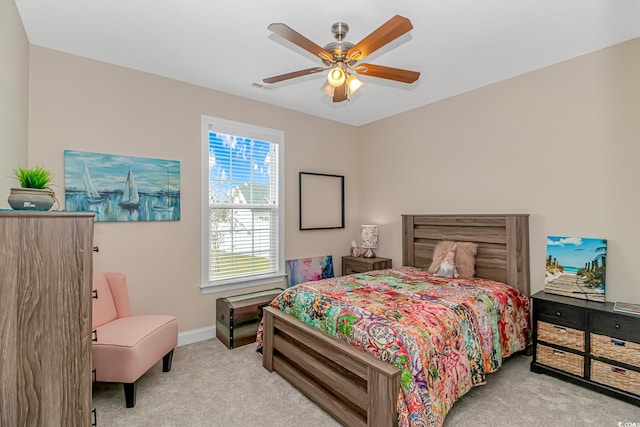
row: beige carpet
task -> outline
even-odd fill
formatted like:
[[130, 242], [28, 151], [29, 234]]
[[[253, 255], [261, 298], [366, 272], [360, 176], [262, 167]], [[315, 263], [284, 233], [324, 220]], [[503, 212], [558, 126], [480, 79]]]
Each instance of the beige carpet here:
[[[93, 401], [100, 427], [123, 426], [187, 426], [191, 427], [278, 426], [330, 427], [340, 425], [275, 373], [270, 373], [262, 368], [262, 358], [255, 353], [253, 344], [228, 351], [218, 340], [208, 340], [177, 348], [174, 355], [172, 371], [163, 374], [160, 362], [139, 380], [136, 408], [126, 409], [122, 387], [118, 384], [98, 384], [94, 386]], [[506, 362], [499, 372], [489, 375], [487, 384], [473, 389], [457, 402], [445, 421], [445, 427], [469, 426], [480, 427], [521, 426], [559, 427], [582, 426], [615, 427], [622, 423], [634, 423], [640, 427], [640, 408], [630, 404], [548, 376], [531, 373], [529, 369], [530, 357], [518, 356]]]

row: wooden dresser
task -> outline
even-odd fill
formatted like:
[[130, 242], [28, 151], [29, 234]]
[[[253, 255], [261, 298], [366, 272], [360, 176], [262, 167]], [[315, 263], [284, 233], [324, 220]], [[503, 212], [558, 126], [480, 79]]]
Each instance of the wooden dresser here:
[[0, 211], [0, 426], [90, 426], [94, 418], [92, 410], [91, 334], [93, 213], [14, 211]]
[[530, 371], [549, 374], [640, 405], [640, 316], [613, 311], [613, 302], [601, 303], [549, 294], [541, 291], [532, 296], [533, 304], [533, 357]]

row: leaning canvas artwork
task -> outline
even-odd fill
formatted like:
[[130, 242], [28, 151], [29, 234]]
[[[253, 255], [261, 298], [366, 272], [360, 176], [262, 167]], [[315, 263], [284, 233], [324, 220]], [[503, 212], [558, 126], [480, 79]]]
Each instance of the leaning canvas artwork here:
[[129, 221], [180, 221], [180, 161], [65, 150], [64, 155], [65, 179], [65, 211], [96, 211], [96, 221], [112, 222]]
[[605, 302], [605, 287], [607, 252], [607, 240], [603, 239], [574, 237], [548, 236], [545, 281], [545, 292], [593, 301]]
[[286, 260], [286, 270], [288, 277], [288, 286], [290, 287], [304, 282], [321, 280], [321, 279], [334, 277], [333, 263], [331, 254], [327, 256], [311, 257], [305, 258]]

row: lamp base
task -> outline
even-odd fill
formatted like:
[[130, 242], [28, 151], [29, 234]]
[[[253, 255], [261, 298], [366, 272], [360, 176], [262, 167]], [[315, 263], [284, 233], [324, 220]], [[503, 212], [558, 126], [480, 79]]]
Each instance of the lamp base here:
[[370, 248], [366, 248], [366, 249], [362, 256], [365, 258], [375, 258], [376, 256], [375, 252]]

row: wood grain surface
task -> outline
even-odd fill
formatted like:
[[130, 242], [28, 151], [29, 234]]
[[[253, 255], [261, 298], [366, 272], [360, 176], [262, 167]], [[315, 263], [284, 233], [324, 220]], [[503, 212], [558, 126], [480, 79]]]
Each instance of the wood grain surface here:
[[2, 211], [0, 217], [0, 350], [0, 426], [91, 426], [91, 294], [93, 229], [94, 213], [74, 213]]

